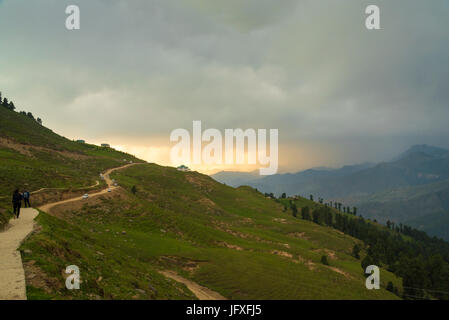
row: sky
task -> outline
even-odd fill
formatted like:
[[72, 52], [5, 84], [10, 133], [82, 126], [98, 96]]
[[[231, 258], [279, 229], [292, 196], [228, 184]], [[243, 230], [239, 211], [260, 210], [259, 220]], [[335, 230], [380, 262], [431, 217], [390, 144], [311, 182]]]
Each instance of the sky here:
[[[173, 144], [169, 141], [171, 131], [182, 127], [192, 132], [192, 121], [201, 120], [204, 128], [279, 129], [279, 172], [291, 172], [318, 166], [336, 167], [348, 164], [389, 160], [414, 144], [429, 144], [449, 149], [449, 2], [445, 0], [420, 1], [414, 0], [282, 0], [94, 0], [0, 0], [0, 90], [21, 110], [29, 111], [43, 119], [45, 126], [70, 139], [82, 139], [95, 144], [106, 143], [152, 162], [171, 166], [169, 154]], [[365, 25], [365, 8], [373, 3], [381, 9], [381, 30], [366, 30]], [[81, 9], [81, 30], [67, 31], [65, 8], [73, 3]], [[193, 168], [208, 174], [218, 170], [253, 170], [250, 165], [221, 166], [204, 165]]]

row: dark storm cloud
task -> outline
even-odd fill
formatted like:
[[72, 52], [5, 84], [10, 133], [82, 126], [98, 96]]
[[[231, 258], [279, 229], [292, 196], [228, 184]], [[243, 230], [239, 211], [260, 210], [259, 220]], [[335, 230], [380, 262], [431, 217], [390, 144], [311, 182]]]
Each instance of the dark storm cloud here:
[[[152, 138], [167, 139], [171, 130], [180, 127], [190, 128], [192, 120], [202, 120], [206, 127], [279, 128], [283, 150], [283, 165], [293, 168], [301, 165], [301, 160], [289, 160], [295, 153], [305, 157], [305, 150], [323, 149], [327, 152], [319, 164], [333, 164], [386, 158], [414, 143], [433, 143], [449, 147], [447, 121], [449, 114], [448, 98], [449, 58], [448, 1], [438, 0], [427, 2], [406, 0], [388, 1], [273, 1], [269, 0], [229, 1], [186, 0], [180, 1], [107, 0], [100, 1], [67, 1], [43, 0], [38, 2], [4, 0], [0, 9], [0, 37], [6, 49], [0, 51], [0, 87], [21, 106], [43, 117], [49, 127], [70, 137], [84, 136], [89, 139], [103, 139], [107, 137], [124, 137], [131, 144], [144, 144]], [[364, 28], [364, 9], [368, 4], [380, 4], [382, 31], [369, 31]], [[70, 32], [64, 29], [65, 7], [73, 2], [81, 7], [81, 30]]]

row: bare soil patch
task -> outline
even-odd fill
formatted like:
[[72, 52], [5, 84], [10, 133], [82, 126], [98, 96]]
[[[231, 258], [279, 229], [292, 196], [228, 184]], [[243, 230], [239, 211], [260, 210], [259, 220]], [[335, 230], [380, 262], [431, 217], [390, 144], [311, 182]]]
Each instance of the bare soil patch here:
[[89, 197], [88, 199], [84, 199], [79, 201], [72, 201], [60, 204], [53, 207], [48, 210], [51, 215], [58, 217], [62, 219], [67, 219], [71, 217], [74, 212], [78, 212], [82, 210], [84, 206], [89, 206], [101, 207], [104, 203], [104, 201], [107, 201], [126, 198], [128, 196], [124, 190], [120, 188], [116, 188], [113, 192], [109, 193], [105, 193], [100, 196]]
[[310, 238], [306, 236], [305, 232], [295, 232], [293, 233], [289, 233], [288, 236], [294, 238], [302, 239], [307, 240]]
[[208, 261], [195, 260], [191, 260], [183, 257], [175, 256], [159, 256], [159, 261], [163, 266], [167, 268], [171, 268], [175, 266], [181, 268], [186, 271], [190, 273], [194, 273], [200, 266], [201, 263], [205, 263]]
[[338, 259], [335, 252], [331, 250], [327, 249], [317, 249], [313, 250], [313, 252], [325, 254], [332, 260], [336, 260]]
[[283, 218], [275, 218], [271, 221], [277, 222], [283, 224], [288, 224], [287, 220]]
[[73, 152], [65, 151], [58, 151], [53, 149], [42, 147], [23, 144], [18, 143], [10, 139], [0, 138], [0, 146], [8, 148], [16, 151], [23, 155], [30, 157], [34, 157], [33, 155], [33, 151], [48, 152], [59, 156], [64, 158], [68, 158], [76, 160], [85, 160], [93, 157], [82, 154]]
[[218, 242], [218, 245], [222, 247], [224, 247], [235, 250], [239, 251], [243, 251], [244, 249], [241, 247], [236, 245], [230, 244], [229, 244], [226, 242]]
[[327, 268], [344, 276], [348, 279], [352, 278], [351, 277], [348, 273], [343, 271], [340, 269], [336, 267], [330, 266], [326, 266]]
[[46, 293], [50, 293], [62, 289], [63, 287], [62, 283], [63, 283], [62, 279], [57, 279], [49, 276], [36, 265], [36, 261], [32, 260], [23, 263], [25, 273], [25, 277], [27, 285], [34, 286], [32, 287], [43, 289]]
[[273, 250], [272, 249], [271, 254], [273, 254], [285, 257], [292, 259], [293, 257], [293, 255], [287, 252], [278, 250]]
[[162, 275], [175, 281], [183, 284], [200, 300], [228, 300], [218, 293], [213, 291], [194, 282], [190, 280], [184, 278], [180, 276], [174, 271], [164, 270], [166, 271], [159, 271]]

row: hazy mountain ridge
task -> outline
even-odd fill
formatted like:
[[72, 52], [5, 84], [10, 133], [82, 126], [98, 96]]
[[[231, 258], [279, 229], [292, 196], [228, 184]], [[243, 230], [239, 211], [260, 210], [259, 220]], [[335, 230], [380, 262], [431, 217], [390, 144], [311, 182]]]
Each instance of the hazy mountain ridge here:
[[415, 145], [410, 148], [406, 151], [395, 158], [391, 161], [395, 161], [400, 160], [404, 158], [413, 153], [423, 153], [433, 157], [440, 157], [449, 156], [449, 150], [444, 149], [442, 148], [431, 146], [424, 144], [420, 144], [422, 145]]
[[[147, 164], [128, 168], [113, 174], [120, 187], [106, 194], [60, 205], [48, 212], [40, 212], [36, 220], [37, 231], [25, 240], [20, 248], [23, 259], [28, 299], [191, 299], [196, 298], [188, 289], [162, 275], [159, 270], [173, 270], [218, 292], [231, 299], [397, 299], [402, 291], [400, 278], [383, 268], [385, 276], [397, 289], [396, 293], [389, 292], [384, 286], [381, 290], [365, 290], [361, 262], [367, 252], [359, 239], [315, 223], [296, 218], [279, 203], [248, 187], [232, 188], [196, 172], [182, 172], [170, 167]], [[15, 186], [32, 190], [48, 187], [74, 190], [78, 187], [91, 186], [107, 168], [123, 166], [127, 162], [143, 162], [130, 155], [115, 150], [71, 141], [51, 131], [32, 118], [0, 106], [0, 224], [7, 225], [11, 216], [10, 189]], [[66, 290], [63, 270], [73, 263], [83, 270], [83, 290]], [[361, 249], [359, 258], [350, 253], [357, 242]], [[332, 253], [328, 265], [321, 263], [323, 254]], [[303, 198], [302, 205], [322, 207]], [[56, 190], [43, 190], [42, 194], [53, 196]], [[251, 268], [251, 273], [235, 277], [247, 268]], [[32, 195], [31, 203], [37, 207], [37, 195]], [[58, 199], [52, 200], [43, 199], [43, 203], [58, 201], [61, 194], [56, 194]], [[307, 234], [306, 238], [296, 237], [294, 233]], [[335, 285], [329, 289], [329, 278]], [[99, 188], [107, 187], [100, 182]]]
[[[263, 192], [273, 193], [279, 195], [284, 192], [290, 195], [296, 195], [321, 197], [327, 200], [336, 200], [348, 205], [359, 207], [359, 212], [365, 216], [384, 222], [389, 219], [393, 221], [407, 223], [435, 235], [449, 239], [449, 218], [445, 218], [449, 211], [444, 203], [445, 187], [446, 182], [449, 178], [449, 150], [426, 145], [415, 145], [388, 162], [347, 166], [334, 170], [317, 170], [313, 169], [291, 174], [279, 174], [241, 183], [254, 187]], [[434, 224], [435, 217], [444, 223]], [[434, 217], [430, 220], [426, 220], [425, 216]]]
[[[272, 199], [249, 187], [232, 188], [196, 172], [181, 172], [173, 168], [147, 164], [128, 168], [112, 174], [120, 187], [111, 193], [56, 207], [49, 213], [40, 212], [36, 220], [39, 231], [31, 235], [21, 246], [27, 285], [27, 298], [35, 299], [192, 299], [193, 293], [163, 276], [160, 270], [172, 270], [230, 299], [389, 299], [406, 298], [418, 295], [401, 284], [434, 290], [447, 290], [449, 247], [447, 243], [411, 229], [391, 229], [304, 198]], [[104, 167], [123, 165], [124, 158], [139, 160], [111, 149], [76, 143], [61, 137], [11, 110], [0, 110], [5, 117], [0, 120], [0, 136], [9, 142], [0, 149], [2, 164], [0, 176], [6, 184], [32, 182], [28, 187], [40, 187], [61, 177], [60, 186], [70, 188], [76, 178], [80, 184], [96, 178]], [[337, 179], [365, 170], [372, 165], [349, 166], [336, 170], [308, 170], [301, 175], [312, 181], [317, 176]], [[65, 290], [62, 270], [71, 263], [83, 268], [84, 290]], [[376, 264], [382, 268], [384, 284], [380, 290], [366, 290], [363, 270], [367, 264]], [[433, 265], [414, 256], [432, 257], [442, 268], [434, 277], [436, 283], [427, 283], [415, 278], [414, 269], [404, 270], [410, 265], [419, 269], [423, 277], [434, 271]], [[428, 294], [432, 298], [445, 298], [438, 294]], [[406, 257], [399, 257], [398, 252], [406, 252]], [[406, 242], [401, 234], [411, 237]], [[24, 155], [20, 152], [29, 152], [32, 157]], [[25, 144], [26, 137], [34, 138]], [[3, 212], [6, 219], [9, 212]], [[18, 172], [23, 182], [18, 180]]]
[[257, 180], [261, 178], [258, 171], [256, 170], [257, 171], [247, 172], [224, 171], [221, 171], [211, 176], [217, 181], [231, 186], [236, 187], [243, 185], [249, 182], [249, 181], [253, 181]]

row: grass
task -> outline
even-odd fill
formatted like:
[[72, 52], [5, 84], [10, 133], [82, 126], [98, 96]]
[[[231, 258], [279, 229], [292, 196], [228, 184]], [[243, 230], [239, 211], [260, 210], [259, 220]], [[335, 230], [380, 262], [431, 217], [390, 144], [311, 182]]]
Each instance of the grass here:
[[[23, 252], [31, 250], [32, 254], [24, 254], [24, 260], [28, 263], [32, 261], [45, 277], [54, 279], [54, 286], [33, 287], [28, 294], [29, 298], [38, 298], [45, 294], [58, 299], [184, 299], [194, 297], [185, 287], [160, 275], [157, 271], [167, 269], [172, 270], [231, 299], [396, 299], [399, 298], [384, 289], [390, 280], [399, 288], [401, 280], [385, 270], [381, 270], [381, 290], [367, 290], [360, 261], [351, 256], [352, 247], [359, 241], [335, 230], [293, 217], [282, 210], [282, 205], [266, 198], [258, 192], [248, 187], [235, 189], [218, 183], [206, 176], [195, 173], [183, 173], [171, 168], [149, 164], [115, 172], [113, 176], [125, 190], [120, 197], [106, 198], [76, 210], [69, 210], [58, 218], [40, 212], [38, 223], [43, 229], [27, 240], [22, 247]], [[68, 291], [63, 287], [64, 279], [62, 271], [70, 264], [78, 265], [84, 278], [81, 291]], [[329, 266], [322, 265], [320, 258], [327, 254]], [[134, 196], [130, 191], [134, 185], [138, 189]]]
[[107, 169], [123, 165], [125, 160], [137, 162], [142, 162], [133, 156], [110, 148], [103, 148], [93, 145], [76, 143], [58, 135], [26, 116], [9, 110], [0, 106], [0, 228], [7, 223], [10, 213], [12, 191], [16, 188], [23, 190], [35, 191], [41, 188], [80, 188], [93, 185], [98, 178], [99, 174]]
[[[30, 299], [195, 299], [194, 295], [183, 285], [162, 276], [160, 270], [172, 270], [231, 299], [398, 299], [387, 290], [367, 290], [360, 261], [351, 256], [351, 251], [357, 240], [332, 229], [292, 217], [290, 213], [282, 211], [283, 205], [266, 198], [260, 193], [248, 187], [233, 188], [217, 183], [209, 177], [192, 172], [182, 173], [173, 168], [147, 164], [116, 172], [112, 175], [124, 189], [120, 192], [89, 200], [82, 206], [63, 210], [54, 216], [40, 211], [35, 232], [20, 246], [27, 279], [27, 294]], [[141, 162], [130, 155], [112, 149], [76, 143], [54, 133], [28, 117], [0, 107], [0, 228], [6, 224], [10, 216], [10, 198], [13, 187], [33, 191], [44, 187], [75, 189], [93, 185], [101, 171], [124, 164], [123, 159]], [[81, 273], [81, 290], [70, 291], [65, 288], [65, 267], [77, 264]], [[400, 289], [400, 279], [382, 269], [381, 282], [384, 289], [389, 280]], [[305, 199], [300, 199], [296, 206], [313, 205]], [[324, 254], [328, 256], [329, 266], [322, 265], [321, 258]], [[130, 192], [135, 185], [136, 193]]]
[[[92, 225], [87, 224], [77, 225], [71, 224], [41, 212], [36, 221], [44, 228], [22, 246], [24, 265], [31, 262], [40, 269], [35, 273], [46, 280], [42, 289], [32, 282], [27, 293], [29, 299], [51, 298], [56, 299], [126, 299], [137, 296], [142, 299], [177, 299], [194, 297], [183, 286], [170, 283], [152, 267], [130, 254], [129, 249], [133, 245], [129, 237], [115, 236], [108, 237], [90, 229]], [[64, 270], [67, 266], [74, 264], [80, 268], [82, 290], [69, 291], [65, 286]]]

